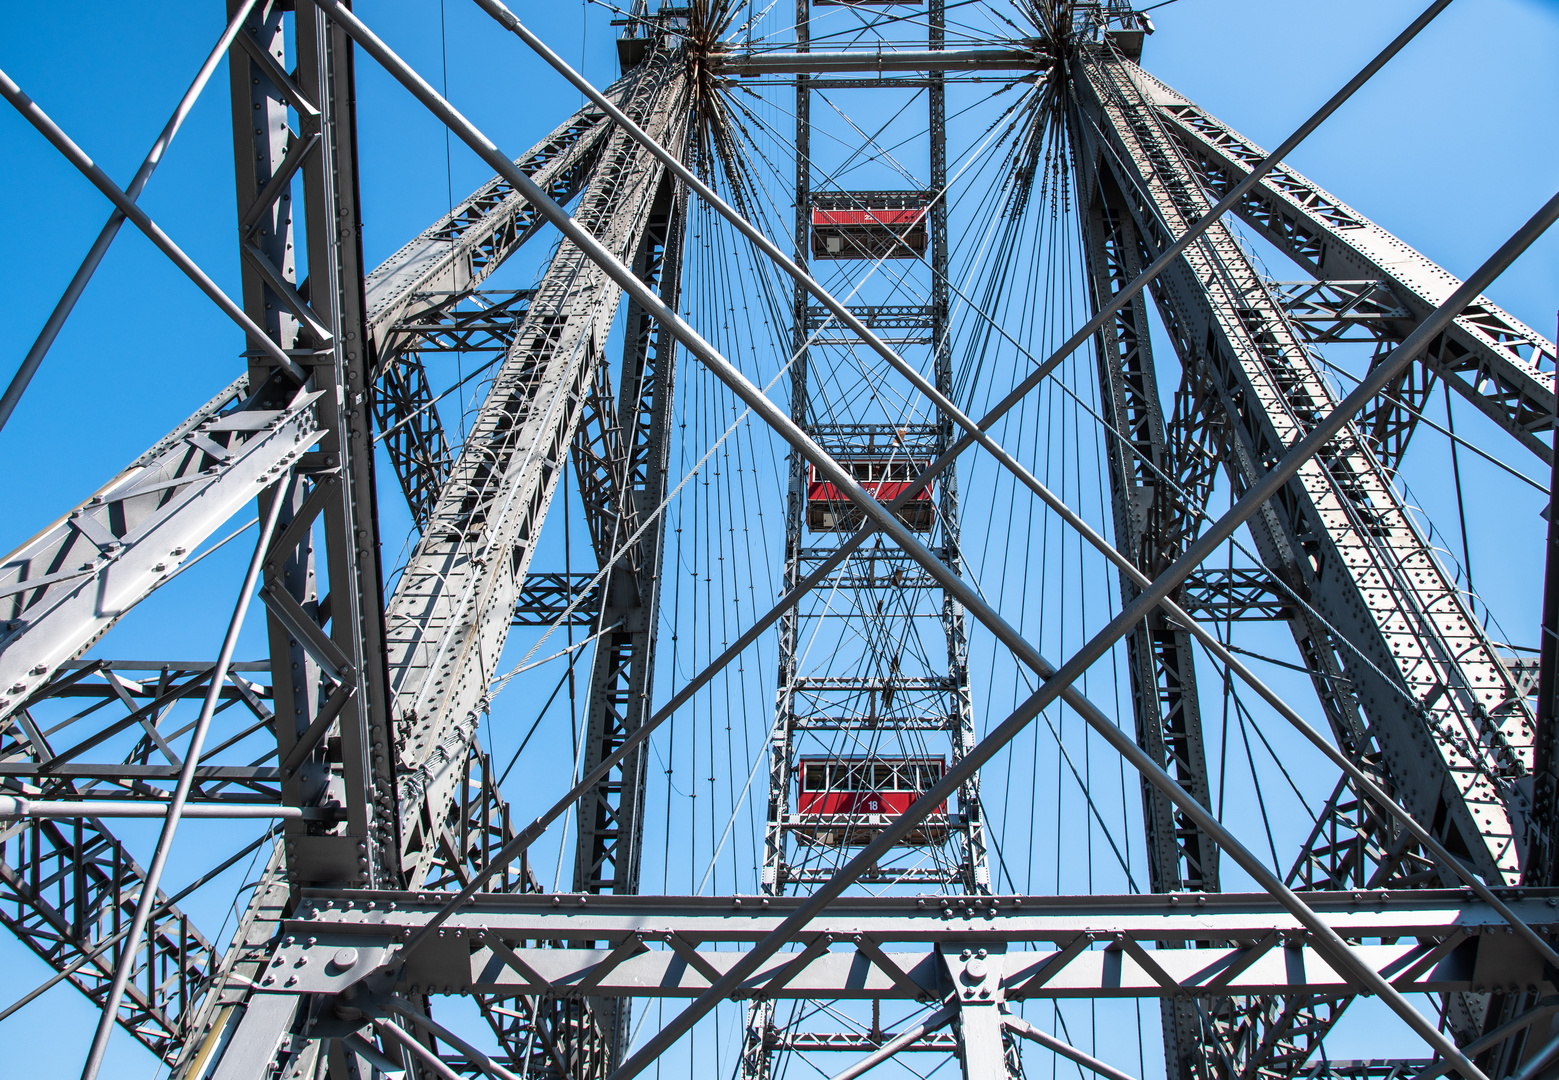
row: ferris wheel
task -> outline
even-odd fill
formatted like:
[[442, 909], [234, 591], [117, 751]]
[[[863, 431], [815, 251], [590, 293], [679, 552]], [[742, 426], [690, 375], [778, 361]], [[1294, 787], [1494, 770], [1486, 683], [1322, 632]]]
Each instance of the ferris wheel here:
[[[1559, 1076], [1559, 522], [1544, 524], [1555, 476], [1555, 344], [1486, 295], [1559, 215], [1559, 195], [1510, 219], [1521, 226], [1463, 281], [1294, 168], [1295, 150], [1439, 19], [1451, 0], [1430, 3], [1278, 146], [1263, 147], [1154, 75], [1155, 12], [1117, 0], [813, 0], [612, 6], [615, 77], [591, 81], [569, 64], [552, 15], [476, 0], [472, 14], [531, 86], [554, 79], [579, 107], [519, 124], [535, 144], [500, 145], [458, 106], [448, 53], [345, 0], [226, 0], [226, 26], [133, 180], [121, 186], [7, 73], [0, 94], [114, 209], [88, 253], [0, 397], [0, 439], [63, 412], [53, 371], [80, 347], [60, 334], [119, 235], [136, 232], [222, 316], [232, 353], [191, 414], [89, 493], [52, 494], [0, 567], [0, 922], [53, 973], [0, 1009], [11, 1033], [65, 982], [101, 1014], [81, 1076], [111, 1075], [132, 1053], [180, 1080], [698, 1076], [1081, 1076], [1223, 1080]], [[170, 235], [138, 201], [179, 132], [227, 68], [237, 197], [230, 286], [200, 243]], [[373, 138], [416, 122], [439, 137], [399, 148], [443, 175], [448, 198], [390, 244], [366, 223], [397, 192]], [[454, 146], [492, 178], [457, 200]], [[1473, 537], [1502, 537], [1475, 563]]]

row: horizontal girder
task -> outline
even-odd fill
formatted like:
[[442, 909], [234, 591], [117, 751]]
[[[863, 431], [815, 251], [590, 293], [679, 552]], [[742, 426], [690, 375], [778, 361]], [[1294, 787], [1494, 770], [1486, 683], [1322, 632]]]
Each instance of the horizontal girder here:
[[795, 74], [885, 71], [1043, 71], [1052, 66], [1049, 55], [1037, 48], [1008, 48], [1004, 49], [958, 49], [921, 51], [892, 49], [842, 51], [735, 53], [716, 53], [711, 66], [718, 74], [750, 77], [773, 74]]
[[[736, 997], [933, 999], [947, 992], [937, 949], [1034, 947], [1006, 954], [1003, 986], [1008, 997], [1165, 997], [1188, 991], [1197, 996], [1264, 993], [1355, 993], [1359, 990], [1326, 960], [1305, 928], [1266, 894], [1163, 894], [1071, 897], [843, 897], [810, 924], [793, 952], [779, 952], [744, 984]], [[516, 994], [545, 993], [677, 997], [695, 997], [806, 899], [802, 897], [629, 897], [559, 894], [473, 897], [391, 975], [371, 977], [379, 991]], [[1408, 991], [1552, 988], [1553, 974], [1495, 911], [1459, 889], [1406, 892], [1316, 893], [1306, 898], [1363, 959]], [[443, 896], [360, 891], [307, 893], [288, 921], [263, 988], [273, 992], [336, 993], [366, 976], [443, 904]], [[1517, 916], [1544, 934], [1559, 928], [1558, 891], [1505, 891]], [[594, 942], [594, 948], [549, 948], [544, 942]]]

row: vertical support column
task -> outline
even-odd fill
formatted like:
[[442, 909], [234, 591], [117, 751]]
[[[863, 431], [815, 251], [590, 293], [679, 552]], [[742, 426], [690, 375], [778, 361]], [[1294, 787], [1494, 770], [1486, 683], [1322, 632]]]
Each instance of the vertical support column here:
[[[1106, 432], [1115, 537], [1118, 547], [1151, 577], [1173, 561], [1181, 546], [1174, 534], [1173, 498], [1155, 469], [1167, 470], [1166, 433], [1151, 348], [1145, 292], [1123, 307], [1096, 337], [1098, 371], [1106, 419], [1119, 435]], [[1137, 742], [1206, 807], [1211, 804], [1190, 634], [1155, 611], [1126, 638]], [[1217, 845], [1153, 786], [1144, 782], [1142, 797], [1151, 889], [1155, 892], [1219, 892]], [[1140, 246], [1130, 218], [1108, 175], [1102, 172], [1082, 195], [1088, 206], [1082, 221], [1091, 303], [1095, 311], [1141, 272]], [[1164, 1046], [1172, 1080], [1190, 1080], [1200, 1059], [1201, 1025], [1196, 1001], [1166, 997], [1162, 1002]], [[1123, 575], [1118, 575], [1123, 605], [1131, 603], [1140, 591]]]
[[[651, 704], [665, 516], [657, 515], [633, 549], [619, 561], [604, 583], [598, 626], [618, 625], [597, 642], [589, 688], [582, 773], [588, 773], [643, 724]], [[666, 496], [677, 343], [665, 326], [658, 326], [630, 299], [626, 318], [621, 383], [614, 413], [622, 459], [611, 466], [619, 479], [604, 558], [622, 546]], [[646, 748], [640, 746], [578, 803], [574, 892], [637, 894], [641, 859]], [[660, 297], [674, 310], [679, 306], [687, 192], [667, 173], [662, 181], [633, 269], [642, 280], [659, 286]], [[628, 998], [591, 998], [592, 1010], [618, 1061], [627, 1051], [631, 1031]]]
[[[333, 348], [314, 369], [315, 386], [335, 402], [331, 441], [323, 442], [327, 468], [339, 469], [339, 481], [324, 502], [323, 517], [330, 590], [319, 622], [329, 621], [330, 638], [351, 666], [356, 691], [339, 713], [339, 744], [323, 756], [336, 762], [348, 816], [344, 833], [329, 837], [323, 881], [351, 877], [368, 887], [387, 887], [399, 881], [385, 640], [383, 591], [369, 410], [372, 379], [365, 314], [357, 168], [353, 48], [349, 37], [306, 0], [295, 6], [295, 34], [299, 54], [298, 87], [318, 94], [318, 151], [306, 157], [303, 168], [311, 307], [333, 336]], [[300, 855], [322, 845], [288, 834]], [[313, 122], [302, 121], [301, 139], [314, 137]], [[311, 725], [323, 711], [323, 702], [307, 716]]]
[[[595, 654], [586, 719], [586, 741], [581, 770], [589, 773], [644, 721], [651, 694], [663, 529], [658, 516], [633, 549], [619, 561], [605, 581], [600, 626], [620, 626], [602, 636]], [[614, 412], [620, 438], [611, 441], [623, 459], [610, 466], [618, 479], [609, 496], [620, 503], [606, 514], [614, 524], [601, 553], [605, 559], [622, 546], [664, 497], [675, 367], [675, 342], [664, 327], [656, 327], [643, 310], [630, 301], [626, 321], [621, 384]], [[644, 755], [636, 752], [579, 803], [574, 889], [579, 892], [634, 894], [638, 888]], [[672, 308], [679, 303], [685, 196], [668, 175], [663, 181], [633, 268], [644, 281], [658, 285], [661, 298]]]
[[[793, 688], [797, 675], [798, 607], [791, 607], [779, 620], [776, 715], [770, 736], [770, 760], [764, 858], [759, 886], [765, 895], [783, 895], [786, 882], [786, 822], [789, 806]], [[797, 265], [807, 267], [811, 223], [810, 158], [810, 87], [807, 73], [796, 75], [795, 104], [795, 208], [793, 254]], [[783, 590], [790, 591], [799, 579], [799, 561], [805, 518], [806, 496], [806, 462], [794, 448], [788, 455], [788, 485], [785, 531]], [[805, 428], [808, 420], [808, 294], [798, 283], [793, 291], [790, 419]], [[768, 1080], [772, 1076], [774, 1001], [759, 997], [749, 1007], [741, 1067], [744, 1080]], [[795, 19], [796, 51], [809, 52], [810, 0], [796, 0]]]
[[[1559, 883], [1559, 854], [1556, 850], [1555, 820], [1559, 820], [1559, 688], [1555, 673], [1559, 671], [1559, 508], [1551, 498], [1547, 526], [1544, 589], [1540, 623], [1538, 697], [1535, 713], [1533, 821], [1538, 824], [1529, 842], [1531, 854], [1525, 880], [1531, 885], [1544, 886]], [[1559, 430], [1556, 429], [1550, 491], [1559, 491]]]
[[[761, 886], [765, 894], [781, 895], [785, 887], [786, 842], [784, 824], [788, 812], [792, 697], [797, 671], [798, 608], [792, 607], [779, 621], [779, 665], [775, 723], [771, 735], [768, 809]], [[807, 266], [810, 226], [810, 87], [806, 73], [796, 75], [795, 186], [795, 214], [794, 259], [802, 268]], [[805, 520], [806, 462], [794, 448], [787, 457], [789, 467], [784, 562], [784, 589], [789, 592], [800, 578], [799, 557]], [[793, 293], [791, 395], [791, 420], [805, 428], [808, 422], [807, 292], [798, 284]], [[809, 51], [809, 0], [796, 0], [796, 50]]]
[[959, 1044], [959, 1057], [963, 1080], [1003, 1080], [1015, 1074], [1009, 1061], [1009, 1041], [1001, 1018], [1006, 1008], [1001, 984], [1004, 967], [1005, 944], [975, 942], [961, 948], [954, 942], [938, 947], [958, 1006], [956, 1025]]
[[[302, 388], [261, 354], [250, 353], [250, 385], [260, 401], [279, 407], [301, 389], [322, 391], [317, 410], [324, 436], [297, 468], [308, 484], [294, 484], [263, 573], [283, 804], [314, 807], [329, 797], [346, 809], [344, 822], [286, 822], [283, 851], [272, 858], [174, 1071], [177, 1077], [223, 1046], [218, 1075], [254, 1074], [255, 1058], [274, 1057], [294, 1021], [296, 1000], [250, 992], [263, 985], [269, 938], [299, 884], [394, 888], [400, 884], [384, 642], [384, 612], [368, 401], [370, 362], [364, 315], [352, 43], [309, 1], [256, 5], [229, 56], [243, 303], [246, 312], [309, 373]], [[295, 209], [301, 197], [308, 289], [297, 283]], [[289, 65], [286, 30], [289, 16], [297, 61]]]
[[[935, 385], [949, 399], [953, 393], [950, 312], [947, 178], [945, 77], [941, 70], [930, 72], [929, 101], [930, 186], [935, 198], [929, 212], [930, 286]], [[942, 620], [947, 643], [949, 740], [954, 764], [973, 748], [976, 741], [968, 676], [968, 644], [963, 607], [950, 594], [943, 593]], [[964, 887], [966, 892], [986, 894], [991, 891], [985, 830], [979, 791], [979, 778], [977, 773], [959, 789], [959, 804], [963, 815], [964, 859]], [[947, 469], [938, 480], [939, 516], [942, 528], [943, 560], [957, 573], [961, 573], [960, 527], [956, 467]], [[928, 45], [933, 51], [945, 48], [945, 0], [930, 0], [928, 11]], [[957, 437], [952, 420], [939, 412], [937, 419], [936, 454], [940, 457]]]
[[[398, 883], [390, 764], [381, 574], [367, 401], [369, 366], [364, 330], [351, 43], [312, 4], [300, 1], [293, 19], [298, 65], [288, 73], [283, 12], [258, 5], [233, 54], [232, 76], [243, 292], [246, 310], [309, 372], [310, 388], [324, 392], [319, 408], [326, 435], [303, 463], [312, 486], [298, 486], [292, 507], [285, 508], [274, 558], [266, 563], [264, 588], [276, 695], [279, 760], [286, 763], [306, 735], [311, 744], [283, 777], [283, 798], [288, 805], [314, 805], [328, 793], [348, 809], [344, 826], [328, 832], [296, 820], [286, 827], [287, 873], [294, 882], [383, 886]], [[251, 356], [250, 385], [282, 401], [298, 389], [264, 357]], [[305, 297], [296, 283], [293, 191], [301, 191], [310, 286]], [[334, 739], [312, 728], [322, 716], [339, 723]], [[324, 536], [324, 581], [320, 582], [315, 533]], [[299, 115], [299, 131], [289, 128], [289, 106]]]

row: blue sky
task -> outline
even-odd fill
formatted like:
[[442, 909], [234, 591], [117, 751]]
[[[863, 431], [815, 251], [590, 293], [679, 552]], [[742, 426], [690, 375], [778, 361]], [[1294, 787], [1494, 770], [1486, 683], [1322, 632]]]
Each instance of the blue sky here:
[[[1292, 157], [1294, 166], [1455, 274], [1469, 272], [1559, 186], [1559, 5], [1555, 0], [1460, 0]], [[236, 374], [241, 343], [233, 326], [139, 235], [125, 229], [1, 440], [0, 543], [10, 549], [67, 509]], [[221, 28], [221, 5], [210, 2], [131, 6], [64, 2], [10, 11], [0, 64], [114, 178], [126, 183]], [[1159, 11], [1143, 63], [1153, 73], [1266, 147], [1274, 145], [1418, 12], [1419, 4], [1393, 1], [1250, 4], [1249, 0], [1181, 0]], [[470, 4], [364, 1], [358, 12], [503, 148], [517, 154], [579, 104], [579, 96]], [[0, 378], [8, 378], [102, 223], [108, 204], [8, 108], [0, 113], [0, 272], [5, 338], [0, 350]], [[489, 174], [458, 142], [447, 157], [443, 131], [369, 60], [358, 59], [365, 260], [374, 266]], [[218, 73], [142, 200], [147, 211], [233, 296], [239, 288], [233, 231], [232, 156], [225, 73]], [[1469, 545], [1479, 591], [1518, 644], [1534, 644], [1540, 579], [1541, 497], [1465, 456]], [[214, 652], [244, 553], [239, 542], [159, 599], [144, 625], [156, 633], [158, 655], [204, 656]], [[5, 1023], [9, 1069], [37, 1077], [75, 1076], [95, 1017], [84, 998], [63, 986]], [[515, 7], [531, 26], [601, 86], [617, 74], [611, 11], [569, 1]], [[1551, 338], [1559, 299], [1559, 233], [1541, 239], [1490, 291], [1495, 301]], [[1426, 439], [1410, 455], [1404, 473], [1418, 503], [1442, 529], [1456, 521], [1445, 443]], [[1535, 476], [1538, 463], [1464, 406], [1456, 411], [1458, 432]], [[47, 975], [47, 969], [8, 938], [0, 938], [7, 1001]], [[169, 875], [178, 884], [196, 872], [202, 844], [221, 842], [215, 827], [188, 826]], [[120, 1035], [103, 1075], [139, 1079], [155, 1075], [153, 1060]], [[772, 702], [771, 667], [764, 661], [751, 697]], [[405, 527], [387, 497], [386, 546]], [[538, 252], [529, 251], [513, 273], [533, 274]], [[214, 901], [203, 912], [215, 928], [224, 914]], [[126, 828], [130, 842], [145, 844], [148, 833]], [[141, 643], [120, 642], [118, 655], [132, 655]], [[257, 656], [259, 636], [249, 633], [244, 647]]]

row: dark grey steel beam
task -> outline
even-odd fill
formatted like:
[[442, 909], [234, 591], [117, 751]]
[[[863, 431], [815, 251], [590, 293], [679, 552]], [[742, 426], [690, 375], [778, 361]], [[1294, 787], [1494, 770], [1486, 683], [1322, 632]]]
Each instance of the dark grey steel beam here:
[[582, 593], [590, 588], [596, 574], [578, 572], [571, 574], [534, 572], [527, 574], [515, 605], [513, 625], [551, 627], [566, 616], [567, 620], [563, 625], [576, 626], [596, 626], [600, 604], [599, 587], [581, 603], [576, 603]]
[[[144, 869], [97, 818], [63, 821], [35, 819], [0, 823], [0, 922], [52, 969], [69, 972], [69, 982], [101, 1007], [114, 975], [116, 951], [99, 947], [130, 919], [145, 882]], [[138, 951], [118, 1016], [119, 1023], [132, 1037], [165, 1062], [175, 1060], [190, 1034], [192, 1017], [217, 963], [219, 950], [162, 891]]]
[[[1150, 577], [1165, 569], [1180, 552], [1182, 535], [1174, 526], [1173, 504], [1180, 500], [1158, 474], [1169, 464], [1166, 433], [1152, 351], [1145, 295], [1138, 294], [1105, 323], [1096, 340], [1097, 365], [1106, 429], [1115, 546]], [[1157, 610], [1125, 639], [1137, 743], [1206, 808], [1212, 804], [1190, 632]], [[1141, 273], [1143, 261], [1134, 224], [1114, 181], [1090, 160], [1080, 170], [1089, 206], [1081, 217], [1090, 295], [1096, 312]], [[1144, 777], [1141, 786], [1150, 889], [1155, 892], [1219, 891], [1219, 853], [1211, 838]], [[1166, 1060], [1174, 1077], [1190, 1080], [1202, 1026], [1195, 1001], [1172, 997], [1161, 1003]], [[1123, 604], [1132, 603], [1139, 590], [1125, 573], [1117, 573]]]
[[[667, 487], [677, 344], [667, 328], [657, 325], [639, 304], [628, 301], [618, 395], [596, 394], [575, 438], [573, 457], [599, 563], [612, 569], [600, 586], [602, 600], [596, 625], [610, 628], [596, 645], [590, 676], [580, 774], [588, 775], [644, 723], [651, 705], [665, 516], [657, 513]], [[638, 893], [646, 752], [630, 754], [579, 801], [573, 886], [578, 892]], [[687, 195], [668, 173], [662, 180], [631, 264], [633, 270], [673, 311], [679, 307]], [[619, 1041], [625, 1049], [627, 1032], [621, 1029]]]
[[[1099, 368], [1106, 420], [1123, 438], [1107, 433], [1116, 547], [1151, 578], [1168, 565], [1180, 551], [1179, 539], [1162, 525], [1170, 518], [1164, 508], [1177, 498], [1157, 475], [1167, 457], [1164, 425], [1149, 335], [1145, 297], [1139, 296], [1119, 310], [1098, 336]], [[1205, 805], [1211, 805], [1189, 633], [1158, 613], [1127, 638], [1138, 742]], [[1152, 891], [1218, 891], [1217, 848], [1150, 785], [1144, 785], [1145, 819], [1149, 824]], [[1086, 252], [1098, 308], [1141, 272], [1136, 230], [1112, 180], [1107, 183], [1115, 199], [1098, 190], [1084, 220]], [[1139, 590], [1122, 574], [1123, 603], [1131, 603]]]
[[[1079, 932], [1094, 932], [1100, 944], [1120, 934], [1142, 941], [1218, 938], [1254, 940], [1275, 929], [1283, 934], [1312, 932], [1277, 900], [1265, 892], [1187, 893], [1163, 894], [877, 896], [842, 894], [808, 924], [808, 932], [846, 935], [852, 926], [881, 940], [932, 943], [954, 936], [1005, 941], [1071, 942]], [[544, 892], [532, 894], [477, 894], [441, 923], [468, 933], [487, 928], [502, 932], [507, 940], [582, 937], [618, 942], [641, 926], [697, 942], [756, 942], [809, 901], [807, 896], [605, 895]], [[1465, 888], [1427, 888], [1412, 890], [1325, 890], [1306, 893], [1309, 906], [1345, 939], [1358, 940], [1421, 936], [1443, 938], [1463, 928], [1470, 934], [1505, 937], [1506, 917]], [[292, 928], [329, 925], [351, 933], [388, 936], [399, 930], [409, 932], [433, 920], [448, 898], [434, 891], [303, 889]], [[1523, 921], [1544, 933], [1559, 929], [1559, 888], [1499, 888], [1493, 892]]]
[[[936, 947], [972, 943], [993, 949], [1028, 943], [1034, 951], [1008, 953], [1002, 983], [1006, 997], [1165, 997], [1188, 990], [1199, 997], [1221, 993], [1352, 992], [1358, 990], [1315, 950], [1308, 930], [1265, 894], [1180, 894], [1103, 897], [848, 897], [812, 922], [806, 935], [843, 947], [816, 951], [811, 962], [794, 970], [795, 953], [777, 953], [744, 984], [742, 994], [806, 998], [938, 997], [943, 992]], [[708, 979], [667, 945], [673, 936], [721, 973], [805, 901], [805, 897], [623, 897], [547, 894], [477, 897], [443, 925], [443, 933], [392, 973], [393, 986], [497, 994], [561, 992], [589, 977], [591, 995], [690, 997], [708, 988]], [[1503, 933], [1504, 916], [1458, 889], [1410, 891], [1310, 894], [1313, 907], [1377, 969], [1407, 988], [1435, 991], [1518, 986], [1553, 992], [1552, 978], [1535, 952]], [[426, 894], [355, 891], [306, 894], [290, 921], [268, 989], [333, 994], [364, 978], [394, 945], [437, 913], [441, 897]], [[1509, 891], [1505, 897], [1521, 918], [1547, 934], [1559, 928], [1548, 890]], [[538, 943], [571, 938], [596, 941], [594, 949], [543, 949]], [[356, 951], [351, 964], [326, 964], [346, 947]], [[881, 965], [879, 955], [910, 976], [908, 984]]]
[[[1291, 624], [1308, 663], [1340, 743], [1360, 754], [1372, 749], [1357, 716], [1360, 709], [1370, 717], [1387, 775], [1419, 820], [1455, 830], [1484, 872], [1517, 881], [1532, 828], [1526, 801], [1511, 797], [1507, 781], [1522, 769], [1520, 745], [1531, 743], [1527, 705], [1402, 509], [1379, 462], [1358, 443], [1356, 432], [1308, 477], [1302, 476], [1251, 523], [1263, 558], [1274, 572], [1303, 589], [1317, 613], [1298, 611]], [[1157, 294], [1188, 371], [1199, 369], [1209, 388], [1200, 403], [1220, 416], [1226, 440], [1222, 463], [1238, 490], [1246, 488], [1334, 402], [1297, 332], [1226, 229], [1216, 226], [1167, 271]], [[1076, 64], [1085, 138], [1125, 188], [1149, 251], [1159, 250], [1205, 211], [1206, 200], [1144, 97], [1145, 76], [1132, 65], [1097, 54]], [[1339, 1013], [1336, 1003], [1313, 998], [1279, 1003], [1221, 1004], [1209, 1020], [1255, 1056], [1238, 1068], [1275, 1068], [1280, 1058], [1297, 1068]], [[1492, 728], [1493, 751], [1461, 750], [1456, 733]], [[1502, 829], [1490, 820], [1484, 800], [1494, 800]], [[1348, 651], [1327, 624], [1347, 635]]]

